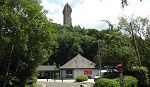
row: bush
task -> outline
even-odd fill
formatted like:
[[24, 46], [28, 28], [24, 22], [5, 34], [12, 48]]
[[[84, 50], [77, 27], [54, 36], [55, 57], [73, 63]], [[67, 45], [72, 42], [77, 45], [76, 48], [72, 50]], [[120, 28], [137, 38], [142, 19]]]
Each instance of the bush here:
[[146, 86], [149, 78], [148, 75], [148, 69], [145, 67], [134, 66], [134, 68], [133, 66], [130, 74], [138, 79], [138, 87], [148, 87]]
[[105, 73], [104, 73], [102, 77], [105, 78], [113, 79], [119, 77], [119, 74], [121, 73], [117, 72], [107, 72]]
[[[131, 76], [125, 76], [124, 79], [124, 87], [137, 87], [138, 81], [135, 77]], [[119, 82], [120, 85], [120, 79], [118, 78], [115, 80]]]
[[80, 75], [82, 76], [78, 76], [76, 79], [77, 82], [81, 82], [89, 80], [87, 79], [89, 78], [85, 75]]
[[114, 79], [100, 78], [96, 80], [94, 86], [95, 87], [120, 87], [119, 82], [118, 81]]
[[125, 76], [124, 80], [125, 82], [125, 87], [137, 87], [138, 81], [135, 77], [131, 76]]
[[[104, 78], [100, 78], [96, 79], [94, 86], [95, 87], [120, 87], [120, 81], [119, 76], [118, 78], [112, 79]], [[124, 79], [124, 87], [137, 87], [137, 84], [138, 80], [132, 76], [125, 76]]]
[[27, 82], [25, 86], [26, 87], [37, 87], [37, 76], [35, 75], [36, 76], [31, 76], [28, 80], [27, 78]]

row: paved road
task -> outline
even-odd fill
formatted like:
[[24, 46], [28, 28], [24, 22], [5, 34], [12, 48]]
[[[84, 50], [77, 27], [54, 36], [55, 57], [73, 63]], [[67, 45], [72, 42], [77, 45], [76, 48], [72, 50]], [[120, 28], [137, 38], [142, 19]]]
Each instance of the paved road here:
[[[84, 84], [88, 85], [85, 87], [92, 87], [92, 84], [90, 83], [75, 83], [71, 82], [73, 83], [62, 82], [37, 82], [41, 84], [42, 83], [42, 84], [46, 84], [46, 87], [82, 87], [80, 85]], [[40, 87], [40, 86], [39, 85], [39, 87]]]
[[37, 82], [39, 83], [46, 84], [46, 87], [80, 87], [80, 84], [76, 83], [72, 83], [60, 82]]

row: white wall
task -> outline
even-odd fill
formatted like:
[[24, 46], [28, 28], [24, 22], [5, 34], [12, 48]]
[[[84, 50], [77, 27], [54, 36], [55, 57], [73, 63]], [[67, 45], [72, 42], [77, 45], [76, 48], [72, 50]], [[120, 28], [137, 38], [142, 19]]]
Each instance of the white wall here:
[[66, 76], [66, 70], [62, 70], [62, 74], [61, 74], [64, 79]]
[[81, 75], [84, 75], [84, 70], [82, 69], [74, 69], [73, 72], [74, 73], [73, 77], [75, 78]]
[[[84, 75], [84, 70], [88, 70], [88, 69], [77, 69], [73, 69], [73, 78], [75, 78], [81, 75]], [[99, 70], [97, 69], [89, 69], [90, 70], [92, 70], [92, 74], [88, 76], [91, 76], [91, 78], [94, 78], [97, 74], [98, 76]], [[65, 78], [66, 76], [66, 70], [62, 70], [62, 77]], [[102, 73], [103, 73], [103, 72], [102, 71]]]
[[[84, 70], [88, 70], [86, 69], [74, 69], [74, 76], [73, 77], [75, 78], [81, 75], [84, 75]], [[89, 69], [92, 70], [92, 74], [88, 76], [92, 76], [90, 77], [93, 78], [98, 74], [99, 70], [95, 69]]]
[[98, 69], [93, 69], [91, 77], [94, 78], [97, 74], [98, 76], [99, 70]]

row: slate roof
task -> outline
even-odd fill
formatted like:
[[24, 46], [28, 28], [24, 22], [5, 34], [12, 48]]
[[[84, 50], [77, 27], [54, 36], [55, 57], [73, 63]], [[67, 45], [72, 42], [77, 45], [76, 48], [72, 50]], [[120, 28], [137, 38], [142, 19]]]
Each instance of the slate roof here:
[[56, 66], [54, 65], [40, 65], [37, 70], [40, 71], [54, 71], [56, 68]]
[[68, 62], [59, 68], [62, 69], [74, 69], [77, 68], [75, 69], [80, 68], [95, 68], [95, 63], [94, 63], [91, 61], [87, 59], [79, 54], [76, 56]]

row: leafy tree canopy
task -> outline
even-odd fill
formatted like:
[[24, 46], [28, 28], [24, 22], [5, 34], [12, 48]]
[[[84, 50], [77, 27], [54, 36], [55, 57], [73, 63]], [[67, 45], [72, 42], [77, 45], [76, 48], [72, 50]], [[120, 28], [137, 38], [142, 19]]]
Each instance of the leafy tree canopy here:
[[0, 69], [3, 71], [0, 71], [0, 86], [3, 87], [24, 87], [30, 84], [31, 86], [35, 82], [33, 77], [36, 76], [36, 71], [37, 67], [45, 61], [46, 61], [49, 56], [53, 53], [52, 49], [55, 43], [55, 34], [51, 21], [49, 21], [45, 15], [45, 13], [42, 9], [38, 0], [1, 0], [0, 3], [0, 54]]

